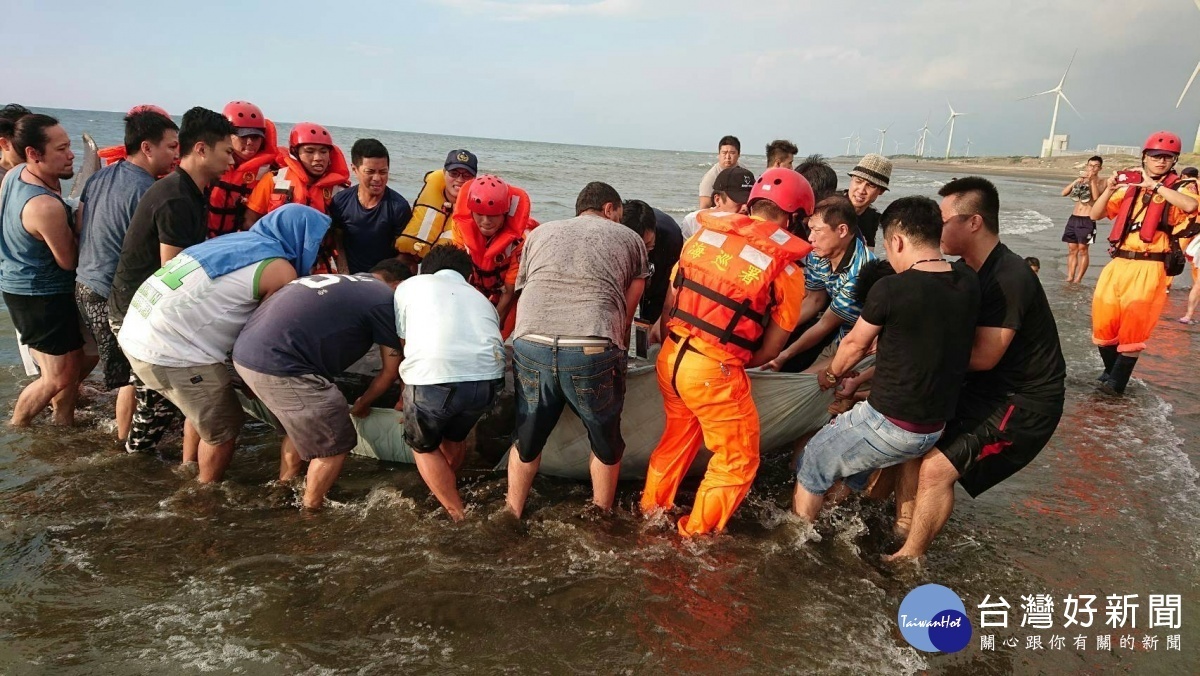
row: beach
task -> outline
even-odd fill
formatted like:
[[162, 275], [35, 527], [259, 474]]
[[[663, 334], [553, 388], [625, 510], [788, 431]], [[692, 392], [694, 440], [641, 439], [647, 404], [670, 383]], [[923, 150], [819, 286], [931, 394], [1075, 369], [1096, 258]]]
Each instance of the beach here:
[[[995, 176], [1027, 177], [1039, 179], [1069, 181], [1077, 177], [1091, 155], [1090, 153], [1048, 158], [1042, 158], [1026, 156], [953, 158], [948, 159], [926, 158], [904, 155], [892, 158], [896, 168], [962, 175], [966, 173], [983, 173]], [[1104, 177], [1111, 171], [1139, 167], [1139, 158], [1123, 155], [1105, 156]], [[1200, 165], [1200, 155], [1185, 153], [1179, 158], [1178, 167]], [[836, 158], [849, 162], [852, 158]]]

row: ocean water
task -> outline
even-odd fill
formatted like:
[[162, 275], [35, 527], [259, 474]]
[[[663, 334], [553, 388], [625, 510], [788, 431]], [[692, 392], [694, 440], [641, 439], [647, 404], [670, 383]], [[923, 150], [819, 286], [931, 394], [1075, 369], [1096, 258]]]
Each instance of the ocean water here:
[[[449, 672], [552, 673], [1195, 673], [1199, 658], [1200, 510], [1195, 435], [1200, 426], [1200, 402], [1194, 384], [1197, 331], [1169, 321], [1181, 314], [1184, 294], [1176, 290], [1126, 399], [1115, 402], [1092, 393], [1100, 363], [1090, 343], [1090, 289], [1104, 261], [1099, 247], [1084, 287], [1066, 287], [1060, 229], [1071, 209], [1055, 181], [994, 177], [1003, 197], [1002, 237], [1015, 252], [1042, 258], [1042, 280], [1055, 312], [1068, 364], [1066, 413], [1054, 439], [1031, 466], [975, 501], [960, 492], [955, 514], [923, 564], [895, 567], [879, 562], [890, 549], [886, 507], [850, 500], [806, 530], [786, 513], [792, 487], [785, 454], [767, 458], [751, 495], [722, 537], [689, 543], [632, 515], [641, 485], [621, 485], [616, 517], [594, 520], [584, 508], [591, 490], [584, 483], [538, 479], [524, 524], [501, 518], [505, 480], [477, 459], [462, 481], [470, 516], [462, 525], [449, 523], [412, 468], [351, 457], [325, 512], [300, 513], [293, 488], [275, 485], [279, 442], [261, 425], [248, 428], [224, 484], [200, 488], [177, 465], [178, 439], [163, 458], [124, 455], [112, 439], [111, 398], [97, 394], [81, 412], [82, 425], [66, 432], [42, 423], [27, 431], [0, 430], [0, 670], [6, 673], [107, 674], [139, 673], [370, 674]], [[392, 150], [392, 186], [409, 197], [450, 148], [465, 147], [479, 154], [482, 170], [498, 173], [530, 191], [539, 221], [570, 216], [578, 189], [596, 179], [677, 216], [695, 208], [695, 185], [714, 158], [705, 154], [588, 147], [331, 128], [343, 148], [369, 134]], [[965, 651], [949, 655], [923, 653], [905, 643], [895, 621], [900, 602], [913, 587], [932, 582], [948, 586], [962, 597], [977, 634]], [[0, 312], [0, 395], [10, 403], [29, 379], [23, 376], [8, 315]], [[74, 136], [89, 130], [103, 146], [120, 141], [120, 114], [53, 110]], [[1002, 595], [1011, 606], [1008, 629], [993, 629], [997, 650], [980, 650], [977, 604]], [[881, 203], [908, 193], [934, 195], [949, 174], [901, 170]], [[1149, 594], [1181, 594], [1183, 614], [1180, 628], [1149, 628]], [[1021, 596], [1049, 593], [1055, 601], [1053, 630], [1022, 627]], [[1063, 627], [1062, 606], [1066, 595], [1096, 594], [1097, 619], [1091, 628]], [[1105, 625], [1105, 596], [1138, 594], [1137, 627]], [[1112, 635], [1112, 649], [1096, 649], [1099, 635]], [[1181, 650], [1168, 650], [1168, 635], [1180, 635]], [[745, 158], [744, 165], [760, 171], [762, 158]], [[1053, 648], [1053, 635], [1066, 636], [1066, 648]], [[686, 486], [680, 504], [690, 504], [694, 486]], [[1025, 647], [1036, 634], [1044, 648]], [[1138, 647], [1120, 647], [1127, 634]]]

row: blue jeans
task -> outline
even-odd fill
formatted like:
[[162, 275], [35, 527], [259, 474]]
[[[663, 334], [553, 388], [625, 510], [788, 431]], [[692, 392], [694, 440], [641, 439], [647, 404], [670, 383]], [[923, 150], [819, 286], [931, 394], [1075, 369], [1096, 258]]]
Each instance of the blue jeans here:
[[924, 434], [910, 432], [897, 426], [876, 410], [867, 401], [858, 403], [849, 411], [838, 416], [815, 435], [806, 445], [797, 474], [797, 481], [808, 492], [818, 495], [823, 494], [839, 479], [844, 479], [846, 485], [855, 490], [863, 490], [874, 470], [902, 463], [922, 456], [930, 450], [941, 436], [942, 430]]
[[539, 457], [565, 406], [569, 406], [581, 420], [587, 432], [593, 453], [603, 464], [612, 465], [620, 461], [625, 449], [620, 423], [625, 395], [627, 352], [617, 347], [556, 347], [517, 338], [513, 343], [514, 351], [513, 363], [516, 394], [517, 432], [516, 445], [521, 461], [528, 463]]
[[503, 390], [503, 380], [497, 381], [472, 381], [444, 384], [422, 385], [405, 385], [402, 395], [404, 413], [403, 432], [405, 441], [415, 452], [424, 453], [437, 451], [443, 440], [461, 442], [465, 440], [474, 426], [492, 405], [498, 391]]

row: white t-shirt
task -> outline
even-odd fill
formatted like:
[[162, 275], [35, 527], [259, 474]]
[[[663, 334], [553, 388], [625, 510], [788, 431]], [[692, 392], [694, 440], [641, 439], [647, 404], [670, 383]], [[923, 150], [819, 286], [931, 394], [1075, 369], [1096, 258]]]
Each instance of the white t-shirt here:
[[[697, 216], [700, 212], [706, 210], [697, 210], [685, 215], [680, 224], [680, 228], [685, 242], [689, 239], [699, 230], [700, 226]], [[711, 215], [718, 216], [722, 216], [729, 215], [728, 212], [718, 211], [713, 211]]]
[[214, 279], [210, 278], [198, 262], [185, 254], [179, 254], [142, 284], [134, 295], [118, 337], [119, 344], [128, 356], [147, 363], [168, 367], [185, 367], [221, 363], [225, 361], [243, 327], [259, 303], [258, 281], [262, 271], [274, 258], [253, 264]]
[[396, 330], [404, 344], [404, 357], [399, 368], [400, 377], [406, 385], [429, 385], [500, 379], [504, 375], [505, 355], [496, 308], [457, 272], [452, 270], [441, 270], [432, 274], [421, 274], [407, 279], [398, 286], [395, 293]]

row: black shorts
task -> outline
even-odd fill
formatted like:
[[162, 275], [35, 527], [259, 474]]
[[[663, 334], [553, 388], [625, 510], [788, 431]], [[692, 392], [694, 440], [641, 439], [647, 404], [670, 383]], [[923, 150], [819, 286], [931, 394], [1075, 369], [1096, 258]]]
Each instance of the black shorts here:
[[1048, 415], [1023, 408], [1009, 401], [999, 403], [960, 405], [956, 419], [950, 421], [936, 447], [946, 456], [959, 472], [959, 482], [972, 497], [976, 497], [1017, 472], [1034, 459], [1048, 443], [1057, 427], [1062, 414]]
[[414, 452], [425, 453], [437, 451], [443, 440], [454, 442], [463, 442], [480, 418], [490, 409], [498, 392], [503, 389], [503, 381], [470, 381], [447, 384], [421, 385], [406, 385], [403, 391], [403, 407], [404, 411], [403, 432], [405, 441]]
[[1096, 222], [1085, 216], [1072, 215], [1068, 220], [1062, 236], [1062, 241], [1068, 243], [1090, 245], [1095, 242], [1096, 228]]
[[19, 334], [21, 342], [33, 350], [49, 355], [60, 356], [82, 348], [84, 343], [78, 311], [73, 293], [69, 292], [44, 296], [25, 296], [4, 292], [3, 297], [14, 326]]

